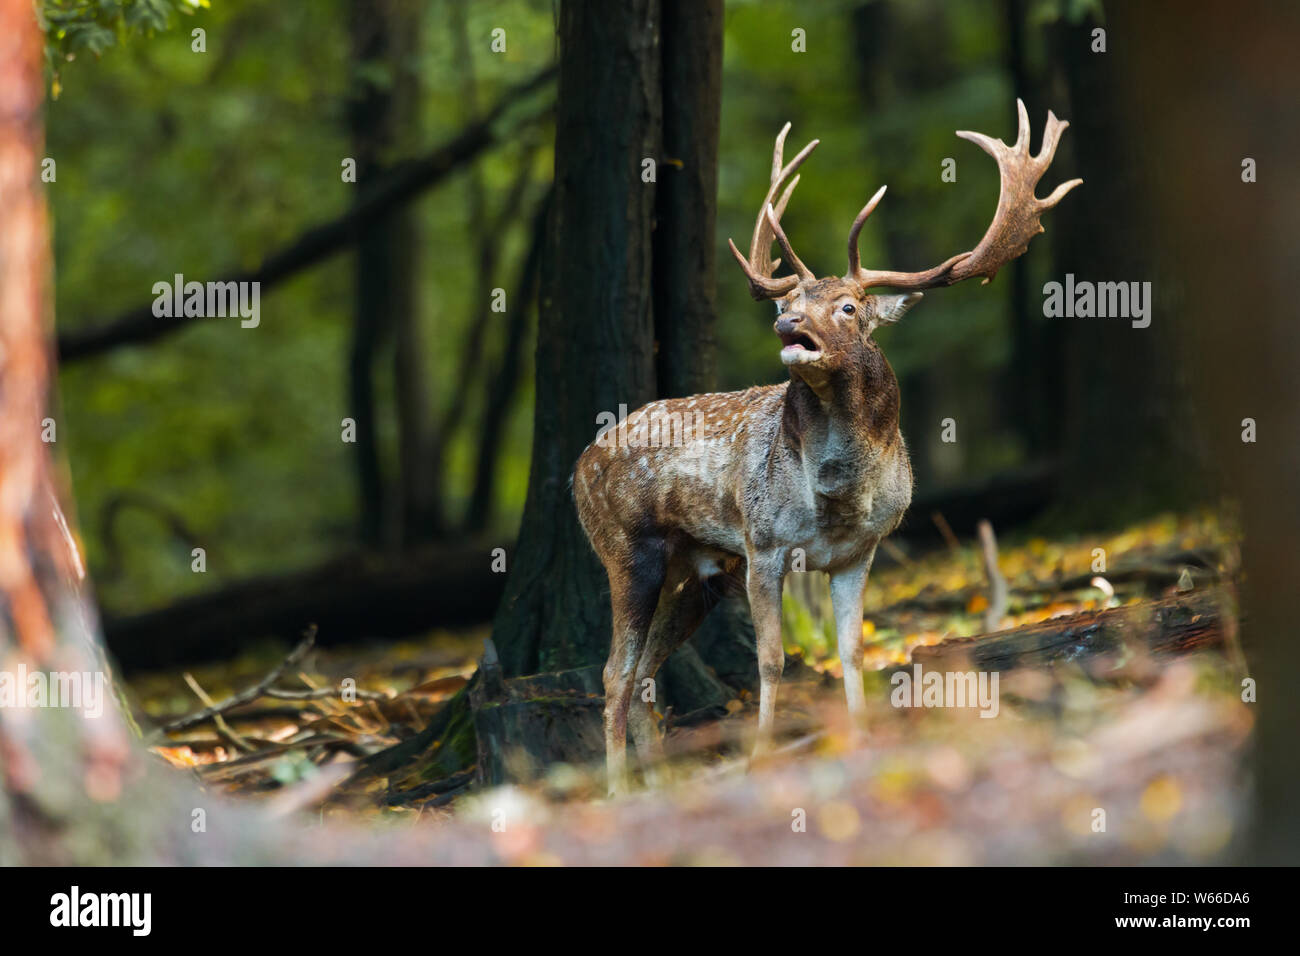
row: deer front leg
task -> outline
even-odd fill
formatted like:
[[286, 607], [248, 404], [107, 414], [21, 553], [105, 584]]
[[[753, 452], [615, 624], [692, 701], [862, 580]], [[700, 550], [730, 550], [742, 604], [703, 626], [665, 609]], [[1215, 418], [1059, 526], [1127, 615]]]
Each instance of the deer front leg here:
[[865, 726], [865, 700], [862, 677], [862, 646], [863, 592], [874, 555], [874, 547], [863, 562], [830, 574], [830, 588], [836, 625], [838, 652], [842, 667], [844, 684], [852, 730], [852, 741], [856, 745], [861, 743]]
[[784, 571], [784, 555], [779, 555], [750, 556], [748, 563], [747, 588], [756, 637], [758, 667], [760, 683], [760, 706], [757, 736], [752, 758], [759, 758], [771, 749], [777, 693], [783, 670], [784, 656], [782, 639], [781, 600]]

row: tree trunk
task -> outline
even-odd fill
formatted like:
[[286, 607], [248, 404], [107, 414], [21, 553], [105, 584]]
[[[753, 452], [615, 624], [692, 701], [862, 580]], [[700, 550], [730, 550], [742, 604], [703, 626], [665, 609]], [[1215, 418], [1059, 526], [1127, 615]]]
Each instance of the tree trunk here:
[[[923, 93], [944, 89], [952, 81], [953, 69], [948, 51], [949, 40], [942, 21], [935, 22], [924, 33], [910, 27], [891, 4], [867, 3], [854, 8], [850, 20], [856, 51], [854, 65], [865, 115], [880, 116], [896, 102], [900, 88]], [[902, 430], [909, 438], [909, 452], [918, 483], [923, 489], [935, 485], [936, 457], [933, 452], [944, 405], [942, 393], [947, 379], [937, 368], [927, 367], [903, 375], [900, 381]], [[892, 189], [887, 200], [888, 213], [871, 222], [882, 231], [891, 268], [904, 269], [940, 261], [946, 256], [928, 235], [924, 217], [916, 215], [916, 201], [904, 190]], [[871, 149], [876, 155], [900, 157], [915, 156], [916, 130], [911, 126], [884, 127], [876, 123], [869, 131]], [[895, 334], [929, 334], [910, 331], [911, 325]], [[866, 193], [856, 201], [865, 201]]]
[[165, 606], [131, 615], [105, 618], [104, 629], [109, 650], [125, 672], [192, 665], [199, 662], [232, 658], [269, 635], [290, 641], [309, 624], [316, 623], [323, 629], [317, 646], [403, 637], [426, 632], [431, 627], [471, 627], [483, 624], [503, 593], [503, 577], [491, 570], [491, 546], [481, 540], [456, 540], [393, 552], [366, 552], [333, 557], [309, 568], [234, 581], [218, 589], [187, 597]]
[[[1296, 642], [1295, 555], [1300, 533], [1300, 503], [1295, 486], [1300, 470], [1300, 394], [1295, 384], [1300, 361], [1300, 324], [1296, 322], [1294, 280], [1300, 269], [1294, 226], [1300, 219], [1300, 189], [1293, 171], [1300, 140], [1293, 113], [1300, 98], [1300, 76], [1291, 65], [1300, 36], [1300, 14], [1294, 6], [1256, 6], [1253, 14], [1203, 0], [1183, 4], [1176, 18], [1143, 4], [1117, 4], [1106, 13], [1112, 42], [1127, 38], [1114, 66], [1126, 96], [1134, 98], [1133, 125], [1127, 129], [1151, 174], [1152, 196], [1165, 230], [1160, 235], [1189, 290], [1176, 317], [1170, 315], [1194, 360], [1186, 369], [1197, 385], [1196, 430], [1207, 441], [1230, 494], [1240, 501], [1244, 524], [1242, 637], [1257, 695], [1253, 834], [1240, 844], [1244, 863], [1293, 866], [1300, 857], [1300, 816], [1294, 808], [1300, 781], [1300, 752], [1294, 742], [1300, 722], [1300, 698], [1290, 684], [1300, 668], [1300, 642]], [[1257, 182], [1243, 181], [1243, 161], [1257, 163]], [[1244, 418], [1256, 420], [1255, 441], [1243, 441]], [[1214, 57], [1204, 57], [1204, 38], [1214, 37]]]
[[[663, 142], [656, 196], [656, 218], [653, 236], [657, 398], [677, 397], [710, 391], [716, 387], [716, 325], [717, 321], [716, 230], [717, 165], [721, 108], [721, 80], [724, 12], [722, 0], [663, 0], [662, 53]], [[732, 694], [726, 687], [752, 686], [756, 678], [753, 628], [745, 596], [732, 594], [722, 601], [701, 624], [692, 640], [678, 648], [663, 665], [659, 678], [664, 700], [679, 714], [723, 705]]]
[[[364, 227], [358, 242], [355, 291], [355, 322], [349, 370], [350, 413], [357, 423], [355, 447], [362, 538], [367, 544], [400, 543], [428, 536], [437, 493], [427, 469], [429, 456], [426, 447], [428, 399], [424, 388], [414, 284], [416, 228], [413, 210], [403, 207]], [[418, 47], [420, 5], [412, 0], [355, 0], [351, 8], [352, 54], [359, 89], [351, 99], [349, 115], [359, 194], [384, 175], [398, 141], [418, 122], [418, 83], [410, 61]], [[395, 409], [398, 435], [398, 476], [391, 490], [384, 479], [375, 386], [377, 360], [381, 354], [392, 354]]]
[[560, 7], [559, 37], [561, 52], [557, 117], [554, 196], [549, 242], [544, 254], [537, 351], [533, 452], [528, 494], [516, 554], [493, 631], [506, 677], [603, 663], [609, 642], [610, 612], [605, 575], [578, 522], [569, 484], [573, 464], [595, 435], [598, 412], [637, 407], [655, 397], [651, 235], [655, 186], [642, 180], [643, 162], [660, 156], [661, 105], [658, 1], [638, 0], [612, 6], [585, 0], [569, 0]]
[[1110, 52], [1092, 52], [1094, 21], [1090, 16], [1075, 24], [1060, 22], [1052, 28], [1052, 41], [1069, 95], [1068, 109], [1059, 110], [1070, 122], [1068, 155], [1064, 150], [1053, 167], [1056, 182], [1077, 174], [1085, 182], [1076, 195], [1053, 211], [1053, 234], [1060, 282], [1071, 272], [1079, 282], [1152, 282], [1151, 326], [1135, 329], [1128, 318], [1053, 318], [1065, 335], [1062, 503], [1076, 528], [1081, 522], [1112, 524], [1188, 502], [1195, 457], [1189, 444], [1194, 431], [1181, 413], [1185, 400], [1177, 377], [1182, 339], [1176, 334], [1178, 270], [1172, 269], [1152, 228], [1153, 172], [1144, 161], [1146, 142], [1132, 113], [1132, 94], [1115, 72], [1115, 59], [1125, 57], [1128, 41], [1107, 22]]
[[[1032, 461], [1055, 457], [1057, 450], [1053, 424], [1060, 421], [1063, 408], [1061, 390], [1056, 386], [1057, 372], [1064, 359], [1059, 325], [1048, 325], [1035, 319], [1034, 313], [1041, 299], [1031, 287], [1028, 264], [1023, 256], [1014, 260], [1005, 271], [1010, 287], [1010, 320], [1011, 358], [1005, 373], [1001, 412], [1020, 434], [1027, 458]], [[1029, 15], [1027, 0], [1004, 0], [1004, 21], [1006, 28], [1006, 63], [1014, 97], [1024, 101], [1032, 121], [1043, 116], [1053, 107], [1039, 71], [1030, 67], [1028, 27]], [[1018, 121], [1014, 104], [1009, 104], [1008, 117], [1013, 129]]]
[[[642, 0], [615, 8], [579, 0], [561, 6], [561, 58], [554, 199], [543, 273], [536, 364], [537, 402], [529, 491], [513, 569], [493, 630], [505, 679], [544, 671], [586, 674], [606, 661], [611, 629], [607, 578], [578, 523], [569, 487], [573, 464], [595, 435], [597, 412], [635, 409], [658, 396], [690, 394], [713, 385], [712, 327], [716, 319], [714, 234], [721, 67], [722, 13], [720, 1]], [[743, 604], [721, 604], [692, 641], [673, 655], [662, 670], [662, 701], [679, 713], [720, 705], [756, 678], [752, 634]]]
[[721, 55], [723, 39], [723, 0], [663, 0], [662, 58], [663, 108], [663, 148], [656, 191], [656, 221], [654, 225], [654, 299], [658, 398], [682, 397], [715, 388], [716, 238], [717, 163], [721, 105]]
[[492, 518], [500, 452], [508, 416], [522, 379], [523, 347], [528, 331], [528, 321], [537, 304], [541, 254], [545, 245], [551, 199], [548, 193], [536, 212], [530, 230], [528, 246], [514, 289], [500, 360], [492, 375], [478, 441], [474, 482], [463, 529], [471, 534], [487, 529]]
[[[41, 37], [27, 0], [0, 0], [0, 205], [4, 218], [0, 234], [0, 669], [14, 696], [0, 711], [0, 865], [29, 860], [51, 861], [71, 846], [64, 815], [94, 823], [85, 800], [114, 800], [121, 791], [129, 747], [105, 680], [106, 668], [94, 639], [94, 611], [79, 588], [85, 570], [56, 497], [48, 444], [42, 441], [43, 421], [49, 414], [51, 270], [47, 214], [38, 171], [43, 154]], [[106, 714], [99, 720], [86, 720], [80, 707], [60, 706], [49, 698], [29, 701], [31, 682], [57, 670], [84, 693], [104, 692]]]

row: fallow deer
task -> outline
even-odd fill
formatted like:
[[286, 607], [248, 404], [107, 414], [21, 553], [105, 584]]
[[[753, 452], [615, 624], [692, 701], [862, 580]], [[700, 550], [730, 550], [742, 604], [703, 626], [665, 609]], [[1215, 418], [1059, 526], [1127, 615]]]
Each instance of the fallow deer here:
[[[626, 788], [626, 736], [629, 724], [641, 763], [652, 769], [663, 754], [652, 706], [635, 693], [706, 616], [719, 591], [708, 584], [714, 574], [743, 575], [756, 635], [760, 696], [756, 756], [771, 748], [777, 690], [783, 667], [781, 599], [784, 576], [798, 554], [805, 569], [828, 572], [848, 709], [857, 728], [866, 709], [861, 670], [864, 585], [879, 541], [897, 527], [911, 499], [913, 476], [899, 424], [900, 402], [897, 380], [871, 333], [898, 320], [921, 299], [920, 291], [980, 276], [987, 282], [1041, 231], [1040, 216], [1082, 180], [1062, 183], [1044, 200], [1033, 195], [1067, 125], [1049, 112], [1040, 152], [1030, 155], [1028, 114], [1018, 100], [1019, 132], [1014, 146], [975, 132], [957, 132], [997, 160], [1001, 191], [992, 223], [976, 247], [926, 271], [914, 273], [865, 269], [859, 263], [858, 234], [886, 190], [883, 186], [856, 216], [848, 235], [848, 272], [819, 279], [797, 256], [779, 222], [799, 177], [790, 178], [819, 142], [814, 139], [787, 165], [782, 165], [788, 122], [776, 139], [769, 188], [755, 223], [748, 259], [730, 242], [754, 298], [777, 303], [775, 330], [790, 377], [784, 384], [653, 402], [628, 415], [618, 434], [644, 429], [648, 420], [701, 422], [703, 430], [679, 442], [610, 441], [608, 429], [582, 453], [575, 467], [573, 490], [581, 522], [609, 577], [614, 632], [604, 678], [606, 761], [611, 794]], [[780, 260], [770, 258], [774, 238], [795, 274], [775, 277]], [[871, 294], [880, 285], [901, 291], [898, 295]]]

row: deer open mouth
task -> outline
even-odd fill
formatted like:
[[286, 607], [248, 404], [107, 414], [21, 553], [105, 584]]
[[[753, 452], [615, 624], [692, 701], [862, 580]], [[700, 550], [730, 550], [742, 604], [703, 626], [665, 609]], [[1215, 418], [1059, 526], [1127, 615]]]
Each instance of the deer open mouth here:
[[779, 334], [782, 343], [781, 358], [785, 365], [802, 364], [816, 360], [821, 357], [821, 352], [816, 343], [810, 336], [800, 333], [791, 333], [787, 334]]

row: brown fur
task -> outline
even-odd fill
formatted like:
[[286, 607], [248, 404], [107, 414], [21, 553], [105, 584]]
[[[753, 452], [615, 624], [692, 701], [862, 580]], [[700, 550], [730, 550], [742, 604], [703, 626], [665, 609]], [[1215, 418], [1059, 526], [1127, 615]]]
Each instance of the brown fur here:
[[[910, 500], [913, 475], [899, 430], [899, 389], [892, 370], [870, 333], [880, 324], [896, 320], [918, 297], [869, 296], [849, 280], [825, 279], [802, 283], [781, 299], [776, 331], [784, 336], [807, 335], [821, 357], [792, 367], [789, 383], [652, 403], [630, 414], [623, 424], [634, 436], [625, 443], [615, 431], [586, 449], [575, 466], [573, 488], [581, 522], [610, 579], [614, 631], [605, 675], [605, 730], [611, 790], [624, 787], [626, 732], [629, 723], [642, 760], [652, 765], [661, 754], [652, 703], [643, 703], [641, 689], [671, 652], [693, 632], [716, 599], [704, 581], [726, 571], [743, 574], [757, 631], [760, 682], [759, 752], [770, 742], [776, 690], [784, 659], [779, 625], [782, 580], [802, 550], [802, 566], [831, 574], [851, 711], [859, 717], [862, 705], [860, 661], [861, 593], [879, 539], [896, 527]], [[636, 426], [673, 414], [701, 417], [707, 434], [661, 447], [636, 447]]]
[[[828, 572], [849, 712], [859, 725], [865, 706], [861, 673], [862, 592], [879, 540], [895, 528], [911, 499], [912, 473], [899, 426], [899, 391], [891, 369], [870, 335], [877, 326], [898, 320], [928, 289], [979, 276], [988, 281], [1041, 231], [1040, 217], [1081, 181], [1063, 183], [1043, 200], [1034, 189], [1050, 164], [1066, 124], [1049, 112], [1039, 153], [1030, 155], [1028, 111], [1018, 99], [1019, 134], [1011, 146], [980, 133], [958, 132], [996, 159], [1000, 174], [999, 201], [993, 220], [977, 246], [921, 273], [862, 269], [858, 248], [859, 233], [884, 193], [883, 186], [860, 211], [848, 233], [849, 269], [843, 278], [817, 278], [798, 257], [779, 223], [799, 177], [790, 178], [818, 144], [814, 139], [787, 164], [783, 161], [788, 122], [775, 139], [769, 187], [756, 220], [748, 257], [728, 243], [757, 300], [778, 300], [777, 331], [792, 378], [786, 385], [652, 403], [627, 417], [631, 426], [665, 414], [702, 412], [710, 434], [659, 448], [591, 445], [577, 461], [573, 489], [581, 521], [610, 578], [613, 626], [610, 656], [604, 672], [606, 756], [611, 792], [625, 787], [626, 732], [629, 722], [641, 757], [653, 768], [660, 746], [652, 706], [633, 694], [707, 614], [712, 594], [701, 582], [724, 568], [742, 565], [755, 627], [760, 685], [757, 754], [769, 746], [783, 658], [780, 607], [783, 578], [792, 565]], [[776, 278], [771, 242], [777, 242], [794, 274]], [[873, 296], [867, 290], [881, 285], [912, 292], [899, 296]]]

